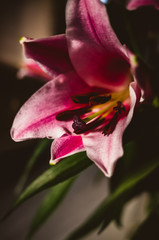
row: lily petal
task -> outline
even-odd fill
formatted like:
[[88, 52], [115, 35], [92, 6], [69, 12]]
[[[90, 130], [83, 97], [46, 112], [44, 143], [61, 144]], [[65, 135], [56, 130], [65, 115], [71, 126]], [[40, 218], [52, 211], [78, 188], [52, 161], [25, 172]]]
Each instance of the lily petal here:
[[38, 63], [32, 59], [25, 58], [21, 67], [17, 74], [17, 77], [20, 79], [26, 77], [24, 76], [36, 77], [34, 78], [39, 78], [46, 81], [52, 80], [52, 78], [48, 72], [42, 70], [42, 66], [41, 68]]
[[59, 35], [47, 38], [37, 39], [25, 38], [25, 37], [20, 40], [21, 44], [23, 45], [24, 51], [25, 56], [34, 60], [41, 64], [41, 66], [45, 72], [49, 73], [52, 77], [56, 77], [59, 74], [67, 72], [72, 70], [73, 68], [69, 58], [67, 47], [66, 39], [64, 33], [63, 35]]
[[151, 5], [155, 7], [157, 9], [159, 9], [159, 1], [157, 0], [139, 0], [141, 1], [137, 0], [129, 0], [128, 4], [127, 5], [127, 9], [132, 10], [134, 10], [139, 7], [146, 5]]
[[71, 60], [76, 70], [81, 77], [91, 86], [105, 87], [109, 90], [113, 90], [113, 91], [125, 88], [125, 86], [128, 82], [129, 66], [129, 62], [124, 48], [119, 41], [112, 28], [110, 24], [108, 16], [104, 5], [100, 1], [94, 0], [69, 0], [66, 9], [66, 22], [67, 26], [66, 31], [66, 36], [68, 43], [68, 48]]
[[130, 109], [128, 115], [120, 120], [119, 121], [113, 133], [108, 136], [104, 136], [101, 132], [94, 132], [83, 136], [83, 143], [87, 153], [87, 155], [90, 159], [94, 161], [94, 162], [103, 172], [106, 176], [111, 177], [113, 173], [116, 162], [123, 154], [122, 141], [122, 137], [125, 129], [131, 121], [133, 114], [136, 101], [136, 96], [135, 92], [131, 86], [130, 87], [130, 94], [131, 104]]
[[71, 73], [63, 74], [59, 75], [58, 77], [47, 83], [32, 96], [22, 107], [16, 116], [11, 130], [11, 134], [12, 138], [16, 141], [21, 141], [26, 139], [35, 138], [42, 138], [46, 137], [51, 138], [55, 138], [59, 137], [68, 131], [72, 131], [72, 126], [71, 128], [72, 122], [70, 121], [60, 121], [56, 120], [56, 116], [58, 113], [71, 107], [75, 104], [71, 99], [70, 95], [75, 95], [82, 91], [86, 91], [87, 92], [90, 88], [80, 79], [76, 73], [70, 72]]
[[66, 135], [66, 134], [61, 137], [57, 139], [54, 140], [51, 147], [51, 157], [50, 164], [55, 164], [59, 162], [62, 158], [66, 157], [79, 152], [84, 151], [84, 148], [81, 136], [76, 136]]

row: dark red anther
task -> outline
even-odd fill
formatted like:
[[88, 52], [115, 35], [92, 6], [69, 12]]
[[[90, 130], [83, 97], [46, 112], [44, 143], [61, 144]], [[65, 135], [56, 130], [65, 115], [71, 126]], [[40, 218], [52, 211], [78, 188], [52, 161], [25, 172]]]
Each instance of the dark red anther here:
[[90, 97], [98, 95], [99, 94], [94, 92], [91, 92], [83, 94], [75, 95], [71, 97], [73, 102], [83, 104], [89, 103], [89, 101]]
[[73, 122], [72, 127], [73, 128], [75, 133], [76, 133], [76, 131], [84, 130], [86, 127], [86, 123], [82, 120], [81, 119], [79, 116], [75, 115], [73, 118]]
[[118, 101], [117, 104], [117, 106], [112, 109], [120, 114], [123, 112], [121, 111], [125, 112], [125, 106], [121, 103], [123, 102]]
[[67, 110], [61, 112], [56, 115], [56, 119], [60, 121], [67, 121], [72, 120], [74, 115], [82, 115], [86, 113], [91, 111], [90, 107], [84, 107], [82, 108]]
[[94, 96], [90, 97], [89, 104], [90, 102], [90, 106], [91, 105], [103, 104], [107, 102], [111, 99], [111, 95], [96, 95], [98, 96]]
[[114, 130], [119, 119], [122, 112], [125, 112], [125, 108], [123, 104], [121, 103], [123, 102], [118, 101], [117, 104], [117, 106], [112, 109], [116, 112], [115, 113], [114, 116], [112, 118], [109, 123], [105, 126], [103, 131], [102, 134], [109, 136]]
[[73, 131], [77, 134], [79, 134], [84, 133], [92, 129], [94, 129], [99, 126], [103, 123], [105, 119], [100, 117], [97, 118], [91, 122], [87, 124], [86, 124], [85, 128], [81, 128], [81, 129]]
[[119, 114], [120, 113], [116, 112], [113, 117], [110, 121], [104, 128], [103, 132], [101, 133], [104, 134], [106, 137], [106, 135], [109, 136], [114, 130], [116, 126]]

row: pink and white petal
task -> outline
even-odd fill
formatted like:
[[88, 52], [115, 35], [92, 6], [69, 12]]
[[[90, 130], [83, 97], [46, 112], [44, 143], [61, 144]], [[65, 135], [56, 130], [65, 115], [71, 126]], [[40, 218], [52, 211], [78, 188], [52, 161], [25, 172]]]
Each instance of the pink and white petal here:
[[20, 69], [17, 74], [17, 76], [20, 80], [21, 79], [27, 76], [28, 76], [36, 78], [39, 78], [45, 81], [53, 80], [52, 79], [52, 78], [47, 72], [42, 70], [42, 66], [41, 68], [40, 66], [37, 62], [32, 59], [29, 59], [25, 58]]
[[60, 121], [56, 120], [56, 114], [71, 107], [75, 104], [71, 99], [71, 96], [89, 90], [89, 86], [84, 83], [78, 76], [75, 72], [69, 72], [71, 73], [63, 74], [59, 75], [58, 77], [47, 83], [32, 96], [21, 108], [16, 116], [11, 130], [11, 134], [12, 138], [16, 141], [21, 141], [26, 139], [37, 138], [42, 138], [46, 137], [51, 138], [55, 138], [59, 137], [68, 131], [73, 131], [71, 126], [72, 122], [68, 121]]
[[65, 157], [72, 155], [79, 152], [85, 151], [82, 140], [82, 137], [80, 136], [75, 136], [67, 135], [65, 134], [59, 138], [54, 140], [51, 147], [51, 157], [50, 164], [54, 164], [53, 165], [57, 163], [62, 159]]
[[106, 176], [111, 177], [113, 173], [117, 160], [123, 155], [122, 138], [124, 131], [130, 122], [132, 118], [136, 101], [136, 95], [132, 87], [130, 85], [130, 94], [131, 104], [129, 112], [127, 116], [119, 120], [115, 129], [112, 134], [108, 135], [110, 136], [105, 136], [100, 132], [89, 133], [88, 135], [83, 135], [83, 143], [87, 153], [87, 155], [101, 170]]
[[46, 38], [36, 39], [25, 38], [25, 37], [20, 40], [20, 42], [23, 46], [25, 56], [34, 60], [41, 64], [42, 70], [44, 71], [52, 77], [56, 77], [59, 74], [67, 72], [73, 70], [73, 67], [71, 63], [69, 58], [67, 45], [66, 38], [64, 34], [60, 35], [59, 35]]
[[159, 1], [157, 0], [139, 0], [141, 1], [137, 0], [129, 0], [127, 5], [127, 9], [131, 10], [135, 10], [137, 8], [142, 6], [149, 5], [153, 6], [157, 9], [159, 9]]
[[104, 87], [110, 90], [119, 90], [119, 88], [124, 88], [128, 81], [129, 69], [129, 61], [125, 52], [125, 48], [121, 45], [110, 24], [108, 16], [106, 10], [105, 6], [100, 1], [94, 0], [69, 0], [66, 9], [66, 36], [68, 44], [68, 49], [71, 60], [73, 65], [78, 73], [86, 82], [92, 86]]

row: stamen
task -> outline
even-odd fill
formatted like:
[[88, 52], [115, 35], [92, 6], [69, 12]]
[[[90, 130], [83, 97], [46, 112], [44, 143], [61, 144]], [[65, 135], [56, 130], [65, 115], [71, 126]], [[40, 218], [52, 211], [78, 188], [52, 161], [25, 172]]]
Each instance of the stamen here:
[[73, 122], [72, 126], [75, 131], [74, 132], [80, 131], [85, 129], [86, 127], [86, 123], [84, 121], [83, 122], [79, 116], [75, 115], [73, 118]]
[[82, 104], [87, 103], [89, 103], [91, 97], [96, 96], [99, 94], [94, 92], [88, 92], [90, 93], [83, 94], [75, 95], [71, 97], [73, 102]]
[[[103, 123], [105, 119], [101, 118], [101, 116], [98, 117], [98, 118], [91, 122], [87, 124], [83, 121], [80, 119], [80, 120], [86, 124], [84, 128], [84, 124], [83, 127], [78, 129], [74, 131], [77, 135], [78, 134], [84, 133], [92, 129], [94, 129], [99, 126]], [[75, 129], [74, 126], [73, 128]]]
[[118, 117], [119, 116], [118, 112], [116, 112], [113, 117], [107, 125], [105, 126], [103, 131], [102, 134], [104, 134], [105, 137], [106, 135], [109, 136], [114, 130], [116, 126]]
[[56, 115], [56, 119], [60, 121], [68, 121], [72, 119], [74, 115], [82, 115], [86, 113], [91, 111], [90, 107], [84, 107], [82, 108], [67, 110], [61, 112]]
[[120, 112], [118, 113], [121, 114], [123, 110], [124, 113], [125, 111], [125, 106], [121, 103], [123, 102], [118, 101], [117, 104], [117, 106], [112, 109], [116, 112]]
[[86, 123], [92, 120], [100, 115], [102, 115], [102, 118], [104, 118], [113, 110], [113, 106], [114, 106], [116, 102], [114, 102], [116, 101], [105, 104], [97, 105], [92, 107], [93, 110], [98, 109], [100, 109], [94, 112], [89, 116], [83, 119]]
[[90, 97], [89, 102], [90, 105], [93, 106], [91, 105], [103, 104], [107, 102], [111, 99], [111, 95], [97, 95], [99, 96], [94, 96]]
[[117, 104], [117, 106], [112, 109], [116, 112], [115, 113], [113, 117], [107, 125], [105, 126], [103, 131], [102, 134], [109, 136], [114, 130], [116, 126], [118, 119], [123, 111], [124, 113], [125, 111], [125, 106], [121, 103], [123, 102], [118, 101]]
[[[125, 91], [119, 93], [113, 92], [111, 94], [107, 93], [106, 94], [100, 93], [90, 92], [85, 94], [81, 94], [72, 96], [72, 98], [73, 102], [77, 103], [78, 108], [74, 109], [69, 109], [61, 112], [56, 115], [56, 119], [62, 121], [68, 121], [73, 119], [72, 129], [73, 128], [74, 129], [74, 133], [79, 134], [84, 133], [92, 129], [94, 129], [103, 124], [107, 117], [108, 116], [112, 116], [114, 110], [114, 115], [108, 123], [104, 128], [102, 134], [109, 136], [114, 130], [122, 112], [125, 112], [125, 108], [122, 102], [129, 97], [129, 91], [127, 90], [123, 90]], [[85, 104], [85, 107], [80, 108], [80, 104]], [[82, 119], [79, 117], [82, 116]]]

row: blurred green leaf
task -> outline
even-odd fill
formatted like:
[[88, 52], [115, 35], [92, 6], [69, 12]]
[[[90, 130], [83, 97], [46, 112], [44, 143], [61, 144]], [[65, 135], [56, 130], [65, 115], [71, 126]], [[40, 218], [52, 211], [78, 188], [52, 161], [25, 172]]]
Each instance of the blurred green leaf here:
[[8, 212], [4, 217], [5, 218], [16, 208], [25, 201], [29, 198], [33, 196], [37, 193], [43, 190], [55, 185], [68, 179], [76, 175], [91, 165], [93, 162], [87, 157], [85, 152], [80, 152], [82, 153], [75, 154], [64, 159], [54, 166], [52, 166], [42, 174], [29, 185], [21, 194], [18, 198], [13, 204]]
[[28, 161], [20, 178], [16, 186], [14, 191], [16, 196], [17, 195], [22, 191], [22, 190], [30, 173], [31, 170], [36, 162], [36, 161], [40, 155], [50, 143], [51, 142], [47, 139], [44, 139], [40, 141], [38, 145], [34, 151], [32, 155]]
[[28, 234], [27, 239], [30, 239], [33, 235], [41, 226], [50, 216], [56, 209], [58, 206], [62, 201], [66, 195], [75, 179], [75, 177], [73, 177], [63, 182], [58, 184], [58, 185], [53, 187], [47, 194], [40, 205], [34, 217]]
[[153, 105], [155, 108], [159, 108], [159, 97], [157, 96], [156, 96], [153, 101]]
[[132, 191], [138, 184], [142, 183], [142, 181], [148, 177], [150, 177], [153, 172], [159, 167], [159, 163], [158, 158], [156, 159], [140, 169], [134, 173], [122, 182], [111, 194], [107, 199], [102, 202], [99, 206], [87, 220], [76, 230], [66, 239], [69, 240], [79, 239], [87, 234], [99, 226], [103, 221], [104, 219], [104, 222], [100, 230], [100, 233], [116, 216], [116, 215], [123, 206], [123, 204], [127, 198], [131, 195]]

